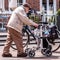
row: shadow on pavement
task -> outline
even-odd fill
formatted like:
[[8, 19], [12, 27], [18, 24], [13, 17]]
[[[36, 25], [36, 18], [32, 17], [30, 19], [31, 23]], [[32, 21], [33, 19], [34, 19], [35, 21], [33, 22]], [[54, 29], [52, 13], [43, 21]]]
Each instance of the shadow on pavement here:
[[50, 57], [32, 57], [34, 58], [27, 57], [24, 59], [58, 59], [60, 56], [52, 56]]

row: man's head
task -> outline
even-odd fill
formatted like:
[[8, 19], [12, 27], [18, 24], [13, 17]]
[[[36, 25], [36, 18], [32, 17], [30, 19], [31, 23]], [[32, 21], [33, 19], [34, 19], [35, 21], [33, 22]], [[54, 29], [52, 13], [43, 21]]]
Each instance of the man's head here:
[[26, 3], [23, 5], [26, 13], [28, 13], [31, 7], [28, 3]]

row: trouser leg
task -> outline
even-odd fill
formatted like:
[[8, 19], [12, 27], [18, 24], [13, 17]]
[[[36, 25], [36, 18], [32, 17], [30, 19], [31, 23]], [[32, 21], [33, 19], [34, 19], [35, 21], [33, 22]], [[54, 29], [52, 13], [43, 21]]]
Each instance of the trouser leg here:
[[8, 29], [7, 39], [4, 47], [3, 53], [8, 54], [9, 52], [10, 47], [13, 40], [12, 41], [11, 34], [10, 35], [11, 31], [12, 30]]
[[17, 52], [20, 53], [24, 52], [23, 49], [23, 43], [22, 34], [13, 29], [12, 28], [12, 33], [11, 33], [13, 41], [15, 42], [17, 48]]
[[23, 43], [22, 34], [21, 34], [15, 30], [11, 28], [10, 27], [8, 33], [6, 43], [4, 47], [3, 53], [7, 53], [8, 54], [9, 53], [9, 49], [11, 45], [12, 41], [14, 41], [16, 45], [17, 49], [17, 52], [20, 53], [24, 52], [23, 49]]

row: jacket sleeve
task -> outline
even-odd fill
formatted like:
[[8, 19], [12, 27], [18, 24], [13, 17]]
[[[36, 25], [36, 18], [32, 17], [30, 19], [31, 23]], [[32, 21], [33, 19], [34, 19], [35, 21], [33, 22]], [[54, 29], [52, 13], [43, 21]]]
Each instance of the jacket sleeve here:
[[33, 27], [36, 23], [29, 19], [24, 11], [20, 11], [18, 14], [19, 21], [20, 19], [24, 24], [29, 25], [33, 25]]

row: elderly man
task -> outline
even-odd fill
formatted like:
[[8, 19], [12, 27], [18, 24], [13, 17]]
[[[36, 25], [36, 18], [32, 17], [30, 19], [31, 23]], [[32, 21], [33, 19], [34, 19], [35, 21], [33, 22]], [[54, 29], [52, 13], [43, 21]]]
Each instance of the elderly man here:
[[6, 43], [4, 47], [2, 56], [5, 57], [12, 57], [12, 55], [13, 54], [9, 53], [9, 51], [12, 41], [14, 41], [16, 45], [17, 49], [17, 57], [26, 57], [28, 55], [24, 52], [23, 45], [22, 33], [22, 29], [24, 24], [28, 25], [32, 25], [33, 26], [38, 27], [38, 24], [29, 19], [26, 14], [27, 13], [29, 12], [30, 6], [28, 3], [25, 3], [25, 4], [16, 8], [13, 12], [7, 25], [8, 29], [8, 31]]

